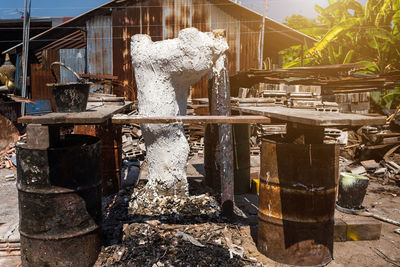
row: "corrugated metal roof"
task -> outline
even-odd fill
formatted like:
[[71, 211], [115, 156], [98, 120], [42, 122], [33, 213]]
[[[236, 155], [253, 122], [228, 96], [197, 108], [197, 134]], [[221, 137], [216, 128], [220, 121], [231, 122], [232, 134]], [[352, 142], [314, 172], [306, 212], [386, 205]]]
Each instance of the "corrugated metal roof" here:
[[35, 53], [36, 58], [38, 59], [41, 64], [42, 62], [42, 55], [43, 51], [48, 50], [70, 49], [77, 49], [86, 48], [86, 41], [85, 32], [81, 30], [78, 30], [74, 32], [48, 44], [37, 51]]
[[[131, 4], [139, 3], [140, 2], [145, 2], [141, 0], [113, 0], [85, 13], [35, 36], [30, 39], [32, 48], [40, 47], [47, 43], [49, 39], [58, 38], [73, 31], [74, 27], [85, 25], [88, 16], [98, 15], [102, 13], [110, 13], [112, 8], [117, 8]], [[306, 42], [308, 45], [316, 41], [316, 40], [283, 24], [269, 18], [266, 18], [266, 34], [276, 34], [286, 39], [286, 43], [290, 45]], [[248, 21], [250, 17], [261, 20], [262, 15], [239, 4], [230, 0], [210, 0], [210, 2], [218, 6], [237, 18], [241, 18]], [[22, 44], [19, 44], [3, 52], [4, 53], [10, 53], [15, 52], [19, 49], [21, 49]], [[294, 43], [290, 44], [290, 39]]]

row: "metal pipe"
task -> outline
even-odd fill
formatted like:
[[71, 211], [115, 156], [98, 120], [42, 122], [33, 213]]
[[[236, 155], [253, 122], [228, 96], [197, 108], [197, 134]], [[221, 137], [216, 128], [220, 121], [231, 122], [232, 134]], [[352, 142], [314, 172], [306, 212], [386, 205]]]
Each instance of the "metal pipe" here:
[[264, 49], [264, 44], [265, 26], [265, 21], [267, 10], [267, 0], [264, 0], [264, 8], [262, 22], [261, 39], [260, 57], [259, 62], [259, 69], [262, 69], [263, 67]]
[[[24, 98], [26, 98], [27, 72], [28, 70], [28, 58], [29, 52], [28, 54], [29, 46], [29, 32], [30, 26], [31, 4], [31, 0], [25, 0], [24, 14], [23, 31], [23, 76], [22, 85], [21, 96]], [[24, 102], [21, 106], [21, 115], [24, 116], [25, 114], [25, 106]]]

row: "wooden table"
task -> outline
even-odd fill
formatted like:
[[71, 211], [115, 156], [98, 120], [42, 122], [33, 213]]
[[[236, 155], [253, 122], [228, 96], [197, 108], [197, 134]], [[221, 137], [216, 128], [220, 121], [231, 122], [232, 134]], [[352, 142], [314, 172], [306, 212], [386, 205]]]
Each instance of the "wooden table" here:
[[256, 107], [232, 107], [232, 110], [241, 114], [248, 114], [268, 116], [272, 122], [283, 122], [287, 123], [287, 127], [286, 142], [306, 143], [313, 144], [323, 143], [325, 134], [325, 128], [351, 128], [360, 127], [366, 125], [384, 125], [386, 122], [386, 117], [384, 116], [372, 114], [357, 114], [351, 113], [329, 112], [318, 111], [310, 109], [296, 109], [278, 105], [270, 105], [272, 106]]
[[386, 122], [386, 117], [378, 115], [368, 115], [349, 113], [328, 112], [318, 111], [310, 109], [301, 109], [289, 108], [284, 106], [274, 105], [275, 106], [253, 107], [232, 107], [232, 110], [234, 110], [244, 114], [263, 115], [272, 119], [311, 126], [324, 127], [353, 127], [367, 125], [384, 125]]
[[55, 113], [55, 112], [40, 116], [25, 116], [18, 119], [18, 123], [31, 124], [54, 125], [71, 124], [69, 125], [82, 124], [88, 125], [93, 124], [101, 124], [112, 118], [113, 115], [119, 113], [133, 105], [133, 102], [127, 102], [123, 105], [102, 105], [92, 106], [88, 105], [88, 109], [84, 112], [70, 113]]

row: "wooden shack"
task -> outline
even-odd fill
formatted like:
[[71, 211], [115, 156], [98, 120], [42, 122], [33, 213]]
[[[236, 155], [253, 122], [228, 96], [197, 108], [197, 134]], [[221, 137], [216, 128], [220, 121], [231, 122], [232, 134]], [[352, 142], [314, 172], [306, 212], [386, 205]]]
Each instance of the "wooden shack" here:
[[[31, 79], [30, 96], [35, 99], [50, 99], [50, 93], [45, 83], [53, 82], [49, 67], [53, 61], [61, 61], [72, 67], [79, 73], [94, 75], [99, 79], [114, 80], [112, 92], [117, 95], [132, 100], [136, 99], [134, 73], [131, 65], [130, 54], [130, 38], [135, 34], [149, 34], [154, 41], [163, 40], [176, 37], [180, 30], [189, 27], [195, 27], [202, 31], [210, 31], [221, 28], [226, 29], [228, 42], [230, 47], [228, 56], [229, 64], [229, 73], [233, 75], [240, 71], [258, 67], [260, 50], [264, 49], [264, 59], [269, 58], [273, 64], [279, 65], [279, 51], [296, 44], [305, 44], [309, 46], [316, 40], [273, 20], [265, 18], [266, 27], [264, 33], [261, 33], [262, 15], [246, 8], [235, 2], [227, 0], [149, 0], [144, 1], [136, 0], [114, 0], [98, 7], [75, 18], [31, 38], [30, 47], [30, 52], [32, 56], [30, 60], [30, 75]], [[207, 97], [207, 80], [203, 79], [192, 88], [192, 98]], [[61, 70], [61, 81], [69, 81], [74, 78], [66, 71]], [[19, 54], [22, 48], [21, 44], [4, 52]], [[260, 34], [264, 34], [265, 41], [262, 48]]]

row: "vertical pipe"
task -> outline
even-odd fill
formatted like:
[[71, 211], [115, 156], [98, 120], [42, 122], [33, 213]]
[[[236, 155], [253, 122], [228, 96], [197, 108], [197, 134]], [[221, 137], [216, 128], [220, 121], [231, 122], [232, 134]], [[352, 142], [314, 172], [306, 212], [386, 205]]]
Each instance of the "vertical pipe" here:
[[263, 67], [264, 49], [264, 44], [265, 26], [265, 21], [267, 10], [267, 0], [264, 0], [264, 8], [262, 21], [261, 38], [260, 58], [259, 61], [259, 69], [262, 69]]
[[[24, 14], [23, 31], [23, 74], [22, 87], [21, 96], [25, 98], [26, 96], [27, 74], [28, 68], [28, 64], [29, 36], [30, 20], [31, 8], [31, 0], [25, 0]], [[21, 108], [21, 115], [24, 116], [25, 114], [25, 105], [26, 104], [22, 103]]]
[[[233, 216], [234, 188], [234, 181], [232, 137], [232, 125], [228, 124], [209, 125], [206, 131], [206, 155], [207, 159], [205, 159], [207, 181], [215, 189], [221, 192], [221, 196], [222, 214], [228, 217]], [[213, 77], [209, 84], [210, 115], [231, 115], [230, 96], [230, 89], [227, 57], [224, 53], [217, 61], [213, 69]], [[213, 32], [216, 37], [221, 36], [226, 37], [226, 30], [214, 30]]]

